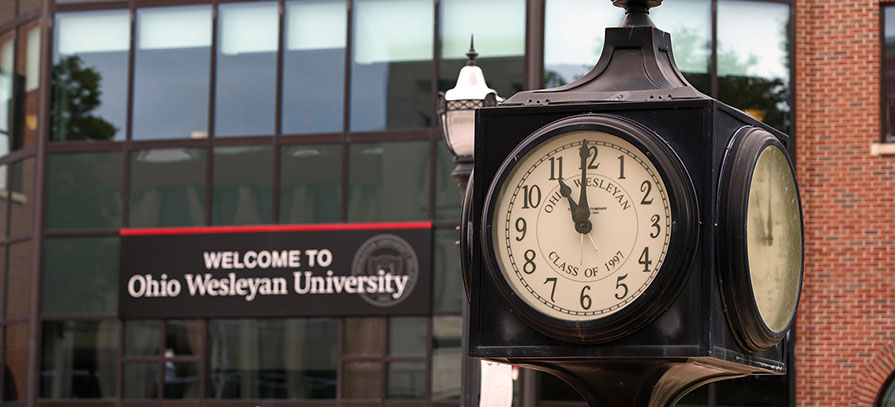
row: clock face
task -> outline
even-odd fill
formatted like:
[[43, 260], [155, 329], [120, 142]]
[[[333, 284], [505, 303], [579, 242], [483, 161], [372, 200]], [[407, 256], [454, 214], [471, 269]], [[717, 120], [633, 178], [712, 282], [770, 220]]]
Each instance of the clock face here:
[[785, 330], [795, 312], [800, 282], [802, 255], [802, 231], [798, 192], [789, 162], [781, 149], [774, 145], [770, 145], [761, 151], [753, 170], [748, 196], [746, 220], [746, 239], [749, 274], [756, 304], [762, 320], [774, 332], [781, 332]]
[[548, 316], [564, 321], [583, 321], [599, 319], [619, 312], [642, 296], [656, 280], [667, 254], [671, 237], [672, 207], [665, 183], [648, 155], [621, 137], [598, 130], [580, 130], [560, 133], [532, 147], [517, 160], [505, 166], [506, 174], [496, 193], [489, 221], [492, 235], [490, 240], [502, 278], [516, 295], [528, 306]]

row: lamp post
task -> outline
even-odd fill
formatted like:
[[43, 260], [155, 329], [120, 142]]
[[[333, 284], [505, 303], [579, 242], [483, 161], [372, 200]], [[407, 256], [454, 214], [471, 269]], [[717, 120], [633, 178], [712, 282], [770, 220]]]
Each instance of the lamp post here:
[[[496, 91], [487, 86], [482, 69], [474, 62], [478, 54], [474, 48], [473, 38], [471, 37], [469, 50], [466, 54], [467, 64], [460, 70], [455, 87], [443, 93], [439, 93], [437, 114], [445, 142], [451, 152], [456, 167], [450, 175], [457, 182], [462, 197], [466, 189], [473, 167], [473, 160], [475, 137], [475, 108], [496, 106], [499, 100]], [[478, 386], [480, 367], [478, 361], [469, 357], [468, 348], [469, 344], [468, 335], [469, 311], [468, 293], [464, 292], [467, 296], [462, 306], [463, 330], [461, 341], [461, 392], [460, 407], [470, 407], [478, 405]]]

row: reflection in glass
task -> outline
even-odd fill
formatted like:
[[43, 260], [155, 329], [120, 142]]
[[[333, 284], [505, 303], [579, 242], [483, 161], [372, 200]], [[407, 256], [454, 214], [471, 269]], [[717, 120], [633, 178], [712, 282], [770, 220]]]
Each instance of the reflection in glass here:
[[32, 226], [34, 206], [34, 181], [35, 162], [34, 158], [29, 158], [10, 165], [9, 179], [10, 189], [10, 236], [15, 236], [28, 235], [32, 234]]
[[392, 362], [388, 364], [388, 381], [387, 398], [392, 399], [424, 399], [426, 382], [425, 366], [425, 362]]
[[201, 342], [204, 334], [201, 320], [185, 320], [174, 319], [165, 321], [165, 357], [190, 356], [201, 354]]
[[8, 234], [8, 221], [9, 201], [11, 196], [9, 188], [8, 175], [8, 171], [9, 167], [6, 165], [0, 165], [0, 238], [5, 238]]
[[488, 85], [502, 96], [507, 97], [523, 89], [526, 5], [524, 0], [493, 0], [485, 2], [478, 0], [440, 0], [440, 27], [441, 61], [439, 69], [439, 90], [444, 91], [455, 86], [459, 71], [466, 63], [466, 54], [470, 44], [470, 35], [475, 34], [475, 49], [480, 54], [476, 62], [484, 70]]
[[689, 83], [705, 94], [710, 94], [710, 82], [709, 71], [711, 51], [711, 2], [703, 0], [678, 0], [650, 10], [650, 17], [660, 29], [671, 34], [673, 51], [675, 62]]
[[264, 319], [208, 320], [208, 358], [207, 397], [217, 399], [331, 399], [336, 397], [336, 375], [338, 359], [338, 320], [316, 318], [312, 319]]
[[199, 398], [200, 394], [199, 387], [200, 383], [199, 376], [200, 378], [199, 364], [195, 362], [177, 362], [166, 360], [164, 363], [164, 399], [192, 399]]
[[283, 92], [282, 133], [287, 134], [297, 134], [339, 132], [343, 126], [344, 106], [346, 27], [347, 4], [342, 0], [286, 1], [285, 26], [285, 48], [283, 54]]
[[15, 94], [18, 99], [14, 108], [15, 116], [13, 138], [11, 146], [12, 151], [36, 144], [38, 127], [38, 113], [39, 109], [38, 102], [40, 92], [39, 88], [40, 84], [39, 76], [40, 64], [40, 40], [41, 32], [38, 20], [34, 22], [20, 27], [18, 31], [16, 73], [14, 84]]
[[343, 355], [348, 356], [383, 356], [386, 350], [386, 319], [381, 317], [364, 317], [360, 318], [345, 318], [344, 323], [344, 344]]
[[421, 128], [430, 126], [432, 103], [431, 88], [433, 45], [433, 2], [426, 0], [356, 0], [353, 4], [353, 46], [352, 53], [350, 131], [376, 131]]
[[117, 151], [105, 152], [51, 154], [48, 159], [46, 224], [48, 229], [120, 229], [123, 204], [122, 199], [124, 155]]
[[122, 379], [123, 395], [123, 399], [153, 399], [157, 397], [158, 389], [158, 372], [159, 366], [158, 362], [153, 362], [149, 363], [143, 362], [133, 363], [125, 363], [123, 367], [123, 375]]
[[610, 1], [546, 0], [544, 30], [544, 87], [554, 87], [569, 83], [579, 78], [591, 70], [596, 63], [603, 47], [605, 27], [616, 27], [622, 20], [625, 10], [613, 6]]
[[341, 218], [342, 172], [342, 145], [303, 145], [283, 147], [281, 151], [279, 219], [281, 223], [339, 222]]
[[226, 225], [264, 224], [272, 222], [273, 160], [273, 149], [269, 146], [237, 146], [214, 148], [212, 222], [216, 225]]
[[884, 38], [883, 61], [883, 108], [884, 113], [883, 118], [884, 132], [883, 141], [888, 142], [895, 142], [895, 7], [888, 6], [883, 8], [884, 12]]
[[427, 323], [428, 319], [425, 317], [391, 317], [389, 320], [389, 356], [425, 356], [427, 337]]
[[45, 399], [116, 398], [116, 380], [118, 365], [118, 320], [105, 320], [103, 321], [44, 321], [41, 332], [42, 348], [40, 360], [39, 387], [39, 397]]
[[124, 346], [124, 356], [155, 356], [159, 355], [159, 342], [161, 334], [161, 326], [159, 321], [155, 320], [131, 320], [125, 322], [124, 327], [125, 331]]
[[117, 312], [119, 256], [119, 237], [109, 237], [50, 238], [45, 240], [41, 301], [41, 311], [43, 315], [113, 315]]
[[137, 9], [136, 20], [136, 44], [134, 65], [133, 114], [133, 139], [207, 138], [211, 32], [211, 7], [207, 5], [197, 6], [161, 7]]
[[3, 401], [24, 400], [27, 380], [28, 355], [28, 344], [29, 340], [28, 323], [19, 323], [6, 325], [6, 330], [4, 360], [6, 369], [4, 369], [4, 378]]
[[215, 136], [243, 136], [273, 134], [275, 122], [275, 105], [276, 71], [279, 25], [278, 11], [276, 2], [220, 4], [219, 9], [216, 76]]
[[130, 32], [130, 18], [127, 10], [68, 13], [58, 13], [56, 17], [52, 78], [52, 96], [50, 140], [55, 141], [109, 140], [124, 140], [126, 121], [128, 56]]
[[41, 6], [41, 0], [18, 0], [19, 3], [18, 8], [18, 14], [21, 15], [33, 11]]
[[789, 110], [789, 27], [790, 5], [783, 3], [772, 3], [760, 1], [720, 0], [718, 4], [718, 98], [724, 102], [748, 112], [756, 118], [786, 133], [790, 125]]
[[12, 102], [14, 91], [14, 50], [15, 44], [13, 31], [0, 36], [0, 156], [8, 154], [11, 150], [11, 139], [10, 135], [13, 128], [12, 117]]
[[456, 223], [460, 221], [461, 204], [463, 191], [458, 187], [457, 182], [452, 179], [450, 175], [457, 165], [453, 161], [452, 155], [444, 142], [438, 141], [436, 149], [436, 175], [431, 187], [435, 188], [435, 210], [436, 220], [443, 221], [448, 221]]
[[458, 400], [460, 396], [461, 361], [463, 356], [461, 350], [462, 320], [461, 316], [435, 316], [433, 320], [432, 369], [431, 377], [432, 387], [432, 400]]
[[8, 257], [8, 273], [6, 307], [6, 319], [24, 318], [28, 317], [30, 312], [29, 306], [30, 294], [30, 289], [32, 274], [32, 241], [28, 241], [13, 244], [9, 246]]
[[429, 196], [428, 187], [430, 160], [430, 143], [426, 141], [413, 141], [409, 142], [365, 143], [351, 144], [349, 152], [348, 218], [350, 222], [400, 221], [420, 220], [428, 218]]
[[205, 223], [205, 150], [184, 148], [133, 151], [131, 163], [131, 188], [129, 202], [130, 227], [151, 227], [201, 225]]
[[343, 377], [342, 398], [347, 399], [379, 399], [383, 397], [383, 386], [384, 380], [381, 362], [350, 362], [344, 364], [343, 371]]
[[460, 312], [466, 293], [460, 273], [460, 251], [456, 243], [458, 235], [454, 228], [442, 229], [435, 229], [434, 235], [433, 256], [433, 286], [432, 301], [433, 311], [444, 312]]

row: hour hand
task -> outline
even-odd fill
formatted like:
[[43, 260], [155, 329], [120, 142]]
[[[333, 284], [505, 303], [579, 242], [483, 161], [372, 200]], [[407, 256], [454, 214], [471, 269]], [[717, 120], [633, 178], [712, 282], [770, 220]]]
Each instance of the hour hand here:
[[576, 215], [578, 206], [575, 201], [571, 198], [571, 188], [564, 182], [562, 178], [557, 178], [560, 185], [560, 194], [568, 200], [571, 214], [573, 222], [577, 222], [577, 218]]

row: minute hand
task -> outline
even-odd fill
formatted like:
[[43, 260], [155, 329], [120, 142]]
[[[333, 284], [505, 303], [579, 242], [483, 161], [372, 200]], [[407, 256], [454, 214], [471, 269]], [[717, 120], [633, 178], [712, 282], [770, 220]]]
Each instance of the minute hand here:
[[586, 171], [587, 169], [587, 159], [590, 155], [589, 149], [587, 146], [586, 140], [583, 140], [579, 150], [579, 154], [581, 161], [581, 182], [579, 200], [578, 199], [577, 217], [579, 222], [588, 220], [590, 215], [590, 208], [588, 204], [586, 191], [587, 183]]

